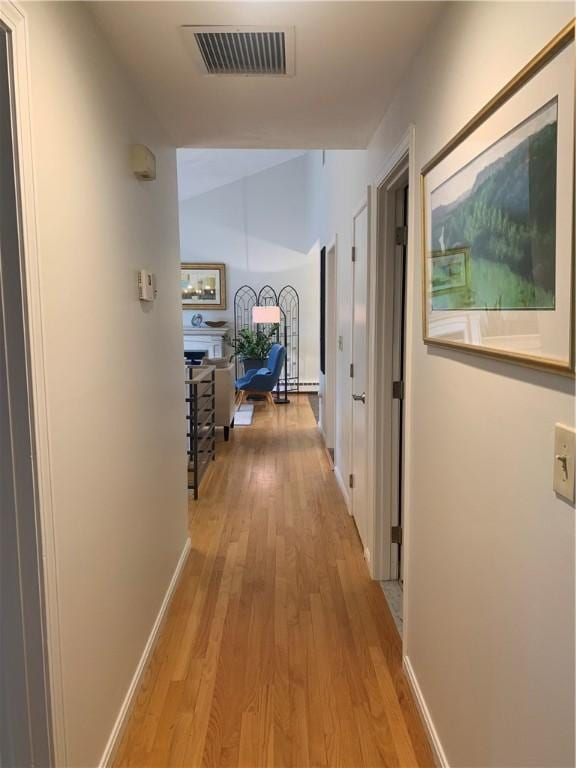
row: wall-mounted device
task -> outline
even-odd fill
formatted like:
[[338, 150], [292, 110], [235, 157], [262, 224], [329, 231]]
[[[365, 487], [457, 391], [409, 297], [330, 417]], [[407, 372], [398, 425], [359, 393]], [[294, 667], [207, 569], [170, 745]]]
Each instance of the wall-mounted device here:
[[138, 285], [139, 299], [142, 301], [154, 301], [157, 293], [155, 275], [147, 270], [140, 270], [138, 273]]
[[576, 495], [575, 470], [576, 450], [576, 429], [560, 424], [556, 424], [555, 429], [554, 452], [554, 489], [557, 494], [570, 502], [574, 503]]
[[156, 160], [155, 156], [149, 148], [141, 144], [137, 144], [132, 146], [132, 169], [134, 173], [139, 179], [148, 181], [156, 179]]

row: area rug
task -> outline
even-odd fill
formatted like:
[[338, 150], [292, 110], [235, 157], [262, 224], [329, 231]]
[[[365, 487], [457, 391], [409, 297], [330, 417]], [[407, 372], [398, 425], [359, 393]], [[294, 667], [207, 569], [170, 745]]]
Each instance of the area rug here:
[[254, 405], [245, 403], [236, 407], [234, 419], [234, 426], [250, 426], [252, 423], [254, 411]]

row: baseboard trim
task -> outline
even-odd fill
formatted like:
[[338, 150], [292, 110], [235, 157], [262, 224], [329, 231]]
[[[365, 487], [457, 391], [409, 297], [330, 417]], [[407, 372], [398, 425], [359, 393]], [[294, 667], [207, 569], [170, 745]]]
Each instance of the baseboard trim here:
[[448, 761], [424, 698], [409, 658], [406, 654], [403, 658], [403, 667], [414, 697], [417, 706], [425, 727], [434, 756], [436, 764], [439, 768], [450, 768]]
[[348, 509], [350, 512], [350, 500], [348, 490], [344, 482], [339, 469], [335, 464], [334, 467], [334, 472], [336, 479], [341, 491]]
[[138, 691], [142, 677], [153, 652], [173, 595], [188, 557], [191, 547], [191, 539], [187, 538], [156, 618], [126, 695], [99, 763], [99, 768], [109, 768], [113, 761]]

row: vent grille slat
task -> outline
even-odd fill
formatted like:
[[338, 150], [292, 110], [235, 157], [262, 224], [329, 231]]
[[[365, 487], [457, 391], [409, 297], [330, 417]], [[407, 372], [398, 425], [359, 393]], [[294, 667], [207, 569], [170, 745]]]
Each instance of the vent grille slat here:
[[247, 67], [249, 67], [251, 73], [256, 73], [256, 43], [255, 39], [251, 36], [247, 36], [245, 39], [249, 47], [249, 52], [247, 62]]
[[262, 69], [262, 66], [264, 58], [263, 49], [263, 35], [259, 35], [256, 39], [257, 56], [256, 63], [256, 69], [259, 73]]
[[220, 60], [219, 46], [217, 42], [211, 34], [206, 36], [206, 44], [211, 55], [212, 59], [209, 57], [207, 63], [207, 67], [214, 65], [210, 62], [219, 62]]
[[238, 62], [235, 50], [234, 43], [232, 35], [228, 34], [226, 36], [226, 44], [230, 59], [233, 63], [234, 67], [237, 68], [238, 66]]
[[240, 66], [242, 60], [242, 56], [240, 46], [240, 41], [233, 36], [229, 36], [231, 37], [231, 44], [234, 52], [234, 56], [235, 62], [238, 67]]
[[270, 62], [270, 65], [274, 72], [277, 71], [273, 53], [273, 46], [271, 36], [270, 34], [266, 34], [266, 46], [268, 58]]
[[279, 75], [286, 74], [286, 44], [284, 32], [193, 32], [196, 42], [208, 74], [242, 74], [263, 75], [270, 74]]
[[222, 36], [212, 35], [213, 42], [216, 47], [217, 51], [217, 65], [221, 67], [225, 66], [227, 59], [224, 44], [224, 40]]

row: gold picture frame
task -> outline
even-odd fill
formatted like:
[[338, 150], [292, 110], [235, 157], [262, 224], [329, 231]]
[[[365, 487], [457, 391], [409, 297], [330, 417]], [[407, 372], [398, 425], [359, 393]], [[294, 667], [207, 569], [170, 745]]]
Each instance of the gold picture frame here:
[[195, 311], [208, 310], [223, 310], [227, 308], [226, 264], [220, 263], [181, 263], [180, 279], [182, 303], [183, 309]]
[[[440, 254], [437, 245], [433, 248], [433, 241], [438, 241], [438, 225], [433, 238], [432, 215], [432, 195], [482, 156], [477, 155], [465, 165], [456, 166], [473, 151], [465, 142], [479, 129], [483, 130], [483, 137], [488, 137], [504, 120], [500, 115], [485, 125], [502, 108], [506, 109], [505, 115], [511, 114], [517, 104], [528, 98], [521, 90], [530, 83], [531, 93], [546, 89], [547, 75], [544, 71], [549, 64], [565, 67], [564, 59], [555, 59], [575, 42], [575, 20], [573, 20], [511, 80], [421, 169], [420, 180], [422, 234], [422, 256], [423, 340], [425, 344], [464, 351], [573, 377], [575, 373], [575, 303], [574, 286], [576, 266], [574, 236], [574, 163], [567, 169], [563, 169], [564, 188], [568, 189], [568, 173], [570, 178], [571, 214], [565, 217], [572, 231], [567, 233], [562, 230], [563, 256], [563, 274], [559, 273], [558, 250], [553, 251], [554, 289], [552, 306], [543, 308], [535, 303], [526, 306], [504, 307], [476, 307], [458, 312], [452, 307], [442, 310], [435, 309], [432, 300], [433, 261]], [[516, 325], [533, 325], [529, 320], [530, 312], [554, 329], [551, 317], [562, 330], [562, 355], [544, 355], [545, 343], [541, 340], [536, 352], [524, 338], [529, 336], [513, 329], [514, 311], [521, 320]], [[490, 318], [493, 327], [498, 328], [496, 315], [500, 314], [508, 335], [499, 336], [492, 333], [475, 332], [474, 328], [465, 327], [467, 322], [474, 322], [476, 328], [480, 320], [473, 317], [473, 311]], [[442, 254], [462, 252], [469, 247], [469, 243], [459, 241], [456, 248], [450, 241], [445, 251], [442, 243]], [[570, 152], [574, 153], [574, 121], [571, 125], [571, 140], [559, 148], [570, 146]], [[557, 298], [562, 289], [562, 311], [558, 310]], [[535, 319], [533, 324], [538, 328], [534, 338], [543, 336]], [[499, 341], [498, 345], [484, 344], [484, 339]], [[560, 104], [556, 95], [557, 106], [566, 112], [565, 103]], [[503, 139], [513, 133], [513, 128], [503, 135]], [[499, 142], [500, 138], [491, 145], [486, 144], [489, 150]], [[541, 79], [531, 84], [536, 75], [541, 75]], [[548, 333], [546, 339], [554, 338], [554, 333]], [[440, 211], [443, 207], [438, 204], [434, 211]], [[571, 97], [573, 101], [573, 72]], [[555, 101], [548, 96], [548, 103]], [[517, 127], [524, 124], [520, 119]], [[564, 128], [563, 138], [568, 135]], [[512, 103], [512, 97], [519, 97]], [[433, 187], [435, 178], [437, 186]]]

